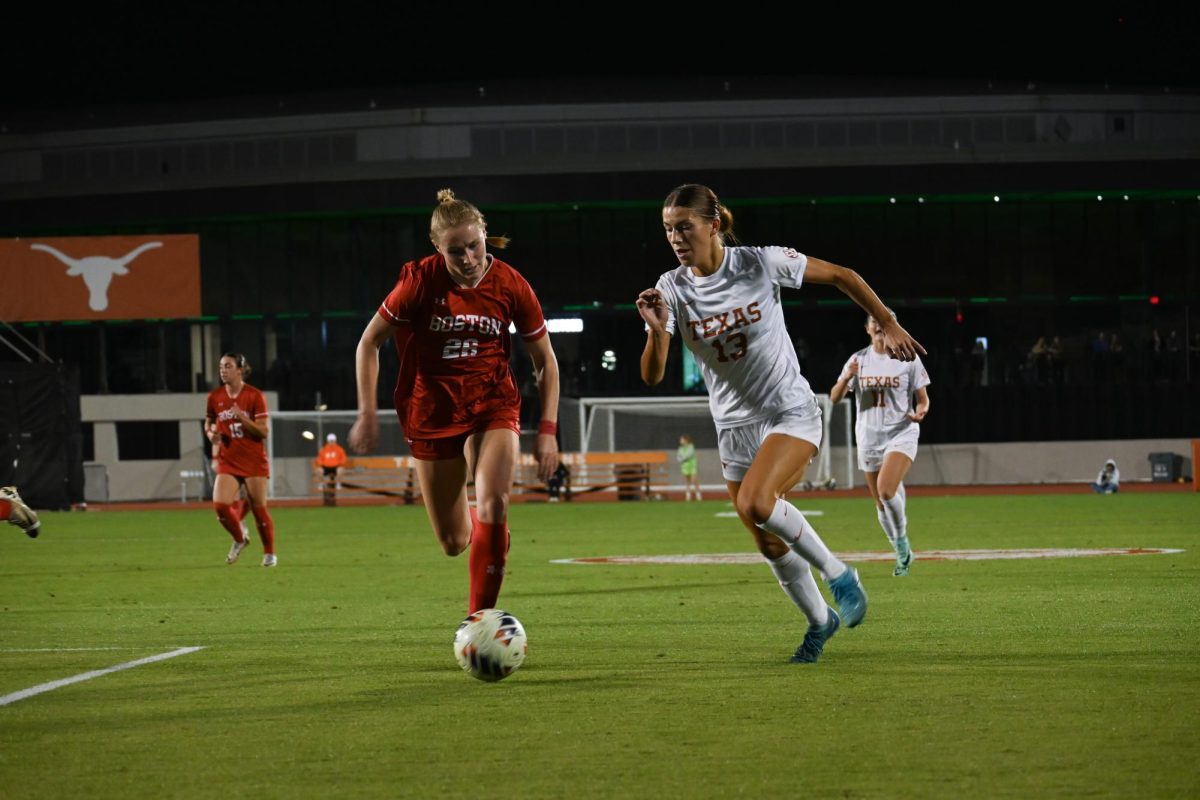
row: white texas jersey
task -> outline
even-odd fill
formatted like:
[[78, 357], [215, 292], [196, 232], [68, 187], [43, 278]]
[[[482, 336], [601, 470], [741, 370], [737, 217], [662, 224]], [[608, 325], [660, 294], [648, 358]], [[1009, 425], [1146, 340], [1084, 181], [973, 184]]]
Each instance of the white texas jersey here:
[[919, 357], [910, 362], [899, 361], [886, 354], [877, 354], [871, 346], [852, 355], [842, 370], [842, 377], [848, 377], [850, 364], [857, 361], [859, 365], [858, 374], [849, 380], [848, 389], [855, 393], [857, 410], [856, 435], [858, 446], [870, 449], [882, 449], [893, 436], [912, 427], [919, 429], [919, 424], [907, 417], [912, 409], [913, 392], [930, 384], [930, 379]]
[[807, 264], [806, 256], [786, 247], [726, 247], [724, 258], [718, 270], [708, 277], [697, 276], [685, 265], [662, 275], [656, 285], [668, 310], [667, 333], [679, 331], [686, 346], [694, 353], [710, 394], [710, 410], [718, 428], [732, 427], [766, 418], [809, 401], [814, 396], [802, 372], [786, 327], [780, 300], [780, 287], [800, 288]]

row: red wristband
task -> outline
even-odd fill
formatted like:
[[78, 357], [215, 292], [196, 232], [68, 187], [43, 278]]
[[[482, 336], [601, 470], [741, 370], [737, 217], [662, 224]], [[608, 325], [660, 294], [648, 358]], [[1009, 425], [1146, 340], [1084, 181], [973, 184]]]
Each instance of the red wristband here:
[[557, 433], [558, 427], [556, 422], [551, 420], [540, 420], [538, 427], [538, 434], [554, 435]]

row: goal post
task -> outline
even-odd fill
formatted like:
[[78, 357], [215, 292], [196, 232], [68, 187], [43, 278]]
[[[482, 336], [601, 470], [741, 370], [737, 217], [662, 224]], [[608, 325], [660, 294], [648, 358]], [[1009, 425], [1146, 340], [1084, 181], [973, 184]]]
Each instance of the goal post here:
[[[690, 435], [698, 449], [717, 450], [717, 439], [706, 396], [675, 396], [671, 397], [598, 397], [562, 398], [560, 410], [560, 428], [563, 432], [562, 445], [564, 449], [576, 449], [580, 452], [660, 449], [674, 451], [682, 434]], [[824, 432], [822, 446], [805, 480], [819, 486], [835, 481], [837, 486], [850, 487], [854, 485], [853, 419], [848, 398], [834, 405], [827, 394], [818, 394], [817, 400], [823, 414]]]

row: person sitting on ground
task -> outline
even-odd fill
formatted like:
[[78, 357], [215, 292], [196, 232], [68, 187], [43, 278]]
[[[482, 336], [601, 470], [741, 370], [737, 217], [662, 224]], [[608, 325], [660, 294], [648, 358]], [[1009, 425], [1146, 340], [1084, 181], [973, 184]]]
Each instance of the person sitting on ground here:
[[1119, 492], [1120, 477], [1120, 473], [1114, 460], [1109, 458], [1105, 463], [1092, 486], [1094, 492], [1100, 494], [1110, 494]]

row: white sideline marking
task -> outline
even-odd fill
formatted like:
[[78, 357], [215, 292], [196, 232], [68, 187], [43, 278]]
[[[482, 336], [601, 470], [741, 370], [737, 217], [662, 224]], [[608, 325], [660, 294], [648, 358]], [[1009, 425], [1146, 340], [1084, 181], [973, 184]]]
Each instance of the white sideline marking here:
[[[914, 550], [917, 561], [963, 560], [971, 561], [1102, 556], [1125, 556], [1181, 553], [1182, 549], [1162, 548], [1101, 548], [1079, 549], [1053, 548], [1015, 549]], [[723, 554], [694, 554], [592, 557], [551, 560], [557, 564], [659, 565], [666, 564], [704, 565], [717, 564], [760, 564], [764, 558], [759, 553], [727, 553]], [[840, 559], [851, 562], [875, 561], [890, 562], [896, 560], [895, 552], [850, 552], [837, 554]]]
[[85, 681], [112, 673], [192, 653], [204, 649], [202, 646], [186, 647], [102, 669], [83, 673], [63, 679], [46, 683], [6, 695], [0, 696], [0, 707], [46, 692], [69, 685]]
[[[801, 510], [800, 513], [807, 517], [823, 516], [824, 512], [820, 510]], [[736, 518], [738, 517], [736, 510], [731, 512], [716, 512], [714, 516], [721, 518]]]
[[0, 648], [0, 653], [44, 652], [86, 652], [101, 651], [132, 650], [138, 648], [130, 647], [82, 647], [80, 648]]

